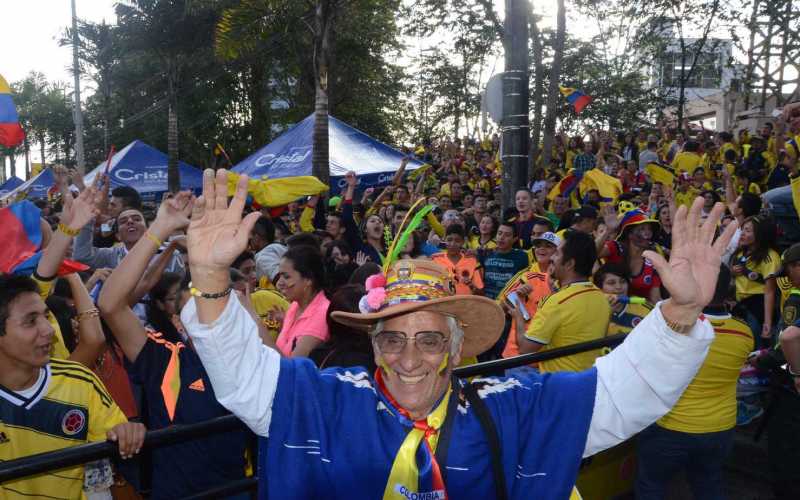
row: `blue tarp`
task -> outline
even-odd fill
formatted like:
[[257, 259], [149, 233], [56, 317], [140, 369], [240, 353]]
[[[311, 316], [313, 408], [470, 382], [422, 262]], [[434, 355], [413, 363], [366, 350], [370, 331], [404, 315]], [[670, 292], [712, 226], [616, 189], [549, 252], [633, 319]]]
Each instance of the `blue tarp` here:
[[[167, 182], [167, 167], [168, 159], [167, 155], [137, 139], [115, 154], [112, 159], [109, 174], [111, 189], [120, 186], [130, 186], [137, 190], [144, 200], [155, 200], [160, 199], [160, 194], [168, 191]], [[179, 162], [180, 180], [181, 189], [188, 189], [199, 191], [202, 187], [202, 171], [183, 162]], [[97, 175], [105, 171], [106, 165], [104, 161], [84, 177], [84, 183], [88, 185], [92, 183]]]
[[26, 198], [31, 199], [41, 198], [46, 200], [48, 190], [54, 185], [54, 176], [50, 168], [46, 168], [36, 176], [24, 182], [15, 188], [1, 195], [0, 197], [5, 198], [14, 197], [23, 192], [27, 192]]
[[14, 175], [0, 186], [0, 197], [3, 197], [13, 190], [25, 182]]
[[[359, 188], [384, 185], [390, 182], [404, 155], [400, 152], [329, 115], [329, 143], [331, 191], [336, 194], [344, 185], [344, 174], [352, 169], [359, 176]], [[312, 175], [312, 135], [314, 123], [313, 113], [271, 142], [232, 168], [233, 171], [255, 178], [276, 178]], [[423, 163], [412, 159], [407, 166], [408, 171], [418, 168]]]

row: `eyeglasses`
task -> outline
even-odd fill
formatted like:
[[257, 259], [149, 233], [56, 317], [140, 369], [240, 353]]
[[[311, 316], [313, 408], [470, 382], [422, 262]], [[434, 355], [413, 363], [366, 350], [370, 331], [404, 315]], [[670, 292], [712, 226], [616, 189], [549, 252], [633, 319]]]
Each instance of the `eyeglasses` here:
[[448, 344], [449, 338], [440, 332], [430, 331], [417, 332], [415, 336], [409, 338], [403, 332], [383, 331], [375, 335], [374, 340], [376, 345], [381, 352], [387, 354], [399, 354], [404, 350], [408, 341], [414, 341], [418, 349], [425, 354], [441, 354]]

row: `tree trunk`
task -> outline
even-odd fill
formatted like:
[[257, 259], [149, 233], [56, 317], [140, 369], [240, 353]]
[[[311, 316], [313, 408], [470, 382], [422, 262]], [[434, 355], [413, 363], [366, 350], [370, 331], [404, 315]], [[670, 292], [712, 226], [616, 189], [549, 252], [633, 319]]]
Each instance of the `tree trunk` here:
[[[30, 144], [27, 134], [23, 143], [24, 147], [25, 161], [23, 170], [28, 170], [30, 163]], [[16, 177], [16, 167], [15, 162], [12, 162], [12, 166], [11, 175]]]
[[546, 116], [544, 122], [544, 135], [542, 157], [542, 163], [546, 168], [550, 165], [555, 132], [555, 128], [559, 96], [560, 96], [559, 83], [564, 50], [565, 36], [566, 12], [564, 0], [558, 0], [557, 29], [556, 37], [554, 47], [554, 55], [548, 90], [546, 109]]
[[506, 15], [504, 32], [505, 68], [502, 79], [503, 85], [502, 150], [503, 174], [503, 208], [512, 207], [515, 192], [527, 184], [530, 133], [528, 100], [529, 96], [528, 53], [528, 2], [524, 0], [505, 0]]
[[[40, 143], [41, 163], [41, 170], [45, 170], [43, 169], [46, 168], [45, 154], [46, 148], [46, 139], [43, 133], [39, 139]], [[31, 170], [30, 165], [26, 173], [27, 178], [31, 178]]]
[[530, 149], [530, 160], [529, 177], [532, 178], [540, 152], [539, 145], [541, 138], [543, 96], [543, 84], [542, 41], [535, 16], [531, 15], [529, 22], [533, 53], [534, 76], [533, 103], [533, 116], [532, 131]]
[[174, 64], [171, 64], [168, 70], [168, 165], [167, 172], [168, 190], [172, 193], [177, 193], [180, 189], [180, 172], [178, 166], [179, 159], [178, 126], [177, 93], [176, 94], [177, 76]]
[[328, 84], [330, 80], [328, 64], [332, 45], [333, 4], [333, 0], [318, 0], [315, 15], [316, 72], [315, 77], [315, 118], [312, 141], [313, 145], [312, 164], [312, 174], [325, 184], [330, 184], [329, 161], [329, 145], [328, 126], [329, 104]]

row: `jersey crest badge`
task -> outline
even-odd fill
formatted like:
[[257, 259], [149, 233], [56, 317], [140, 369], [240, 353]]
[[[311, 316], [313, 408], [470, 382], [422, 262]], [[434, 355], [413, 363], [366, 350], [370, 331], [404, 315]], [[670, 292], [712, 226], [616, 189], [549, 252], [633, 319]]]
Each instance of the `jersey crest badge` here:
[[62, 420], [62, 431], [69, 436], [75, 435], [81, 432], [84, 428], [86, 424], [86, 416], [82, 410], [76, 409], [72, 409], [65, 414]]

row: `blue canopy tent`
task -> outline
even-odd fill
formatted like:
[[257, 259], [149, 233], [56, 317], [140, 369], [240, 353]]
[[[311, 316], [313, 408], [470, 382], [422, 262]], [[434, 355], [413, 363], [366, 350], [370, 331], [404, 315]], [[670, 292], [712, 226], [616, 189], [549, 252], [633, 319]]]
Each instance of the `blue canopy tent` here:
[[0, 186], [0, 198], [4, 197], [10, 192], [25, 182], [14, 175], [1, 185]]
[[0, 198], [15, 198], [21, 193], [27, 193], [25, 197], [29, 199], [33, 199], [37, 198], [46, 199], [48, 191], [54, 184], [54, 176], [50, 168], [45, 168], [36, 176], [20, 184], [7, 192], [0, 194]]
[[[353, 170], [359, 178], [359, 187], [363, 188], [388, 184], [397, 170], [404, 154], [329, 115], [329, 142], [331, 193], [337, 193], [345, 184], [344, 177], [347, 171]], [[312, 175], [312, 135], [314, 123], [314, 115], [312, 114], [232, 168], [235, 172], [255, 178], [276, 178]], [[410, 171], [422, 166], [422, 162], [411, 160], [406, 169]]]
[[[160, 194], [168, 191], [167, 178], [167, 169], [168, 159], [167, 155], [139, 140], [135, 140], [113, 156], [109, 170], [109, 174], [111, 189], [120, 186], [130, 186], [137, 190], [144, 200], [156, 200]], [[196, 191], [202, 190], [202, 171], [183, 162], [179, 162], [180, 180], [181, 189], [190, 189]], [[93, 183], [97, 175], [105, 172], [106, 164], [105, 160], [83, 178], [86, 185]]]

